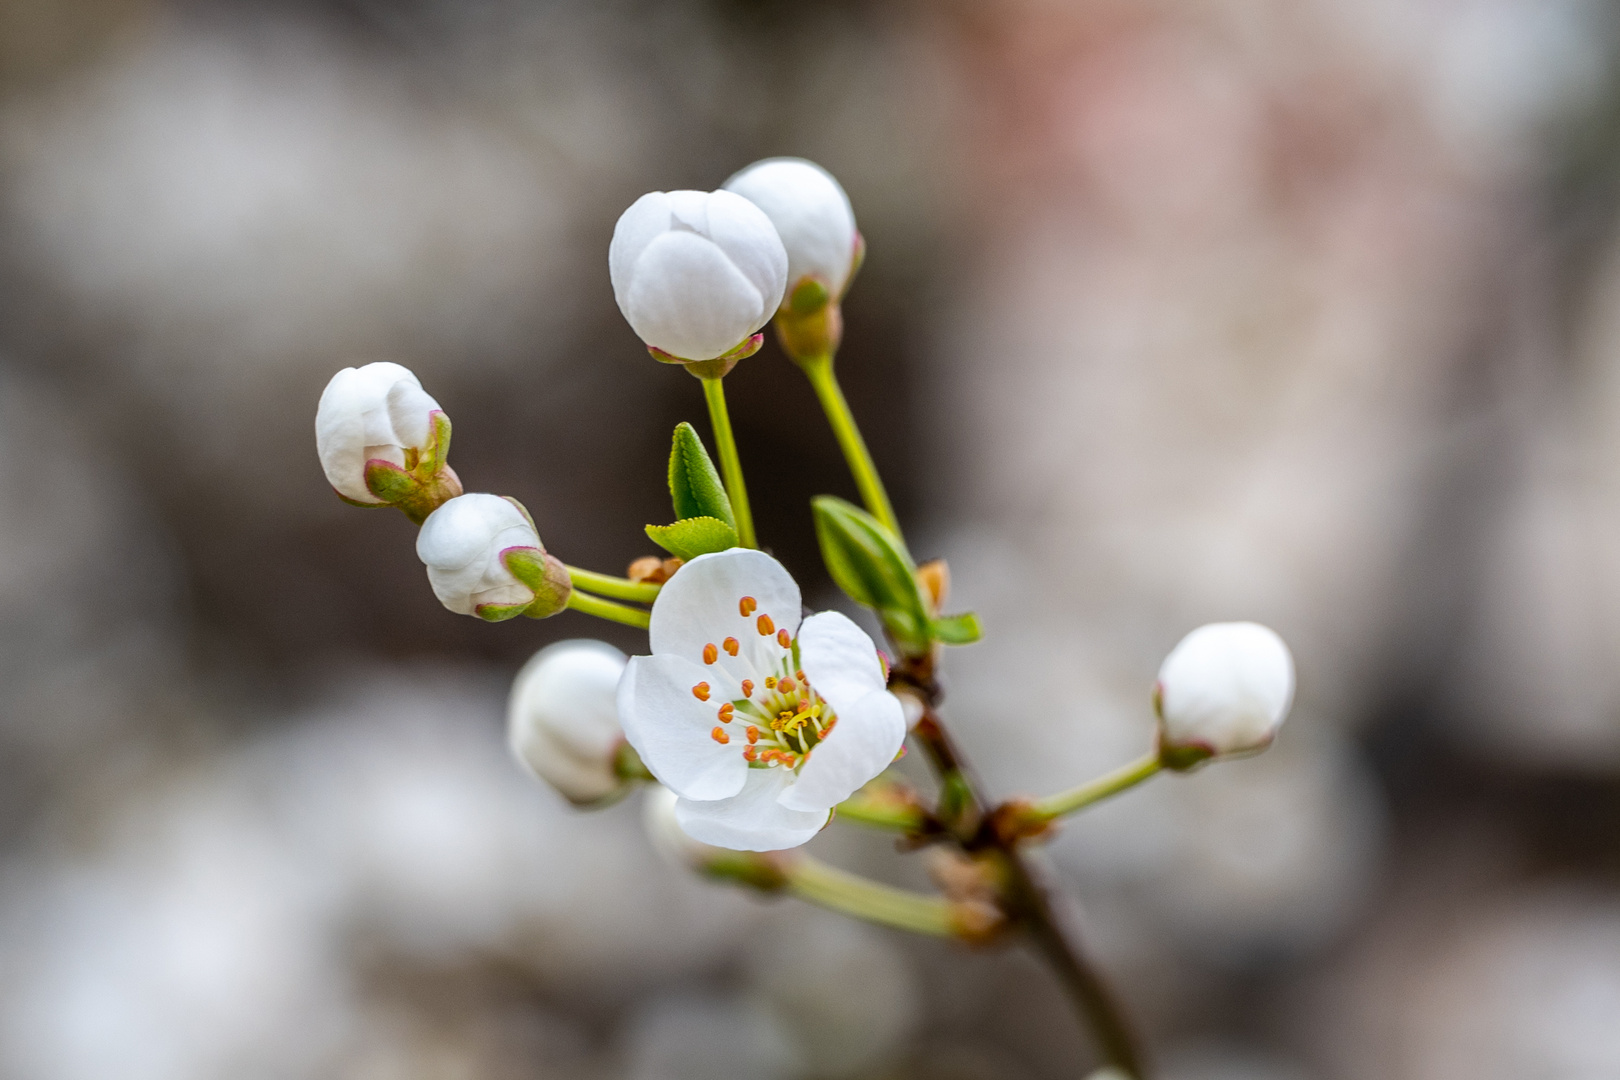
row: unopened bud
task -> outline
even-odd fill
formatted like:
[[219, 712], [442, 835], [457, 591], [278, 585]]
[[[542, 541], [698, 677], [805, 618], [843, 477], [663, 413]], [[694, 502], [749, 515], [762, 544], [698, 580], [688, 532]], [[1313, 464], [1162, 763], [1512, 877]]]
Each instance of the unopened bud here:
[[929, 607], [929, 615], [939, 616], [948, 598], [950, 587], [950, 575], [948, 565], [942, 557], [925, 563], [918, 567], [916, 575], [924, 591], [924, 595]]
[[475, 615], [487, 621], [500, 621], [522, 614], [537, 618], [552, 615], [565, 608], [572, 587], [565, 566], [545, 552], [531, 518], [516, 500], [476, 492], [448, 500], [428, 517], [417, 539], [417, 554], [424, 564], [435, 595], [453, 613]]
[[329, 382], [320, 399], [316, 420], [317, 451], [328, 481], [343, 499], [361, 506], [395, 505], [420, 524], [437, 506], [461, 493], [460, 482], [446, 463], [451, 433], [450, 421], [436, 401], [423, 390], [415, 375], [399, 364], [380, 362], [342, 369]]
[[828, 354], [836, 349], [842, 332], [840, 303], [865, 251], [848, 197], [835, 178], [822, 167], [800, 158], [771, 158], [754, 163], [730, 178], [724, 186], [755, 203], [774, 223], [788, 256], [787, 288], [777, 315], [777, 330], [785, 350], [796, 359]]
[[1287, 646], [1273, 630], [1253, 622], [1206, 624], [1186, 636], [1164, 660], [1155, 689], [1155, 706], [1160, 718], [1159, 751], [1166, 767], [1188, 769], [1212, 757], [1256, 752], [1268, 747], [1291, 707], [1295, 681], [1293, 661]]
[[722, 373], [734, 362], [758, 348], [757, 334], [779, 306], [786, 285], [787, 257], [772, 221], [748, 199], [728, 191], [649, 192], [629, 207], [617, 222], [609, 251], [610, 275], [617, 303], [631, 326], [658, 359], [682, 363], [717, 361], [698, 372]]
[[599, 804], [624, 794], [636, 782], [624, 767], [629, 749], [619, 724], [615, 698], [618, 683], [628, 659], [622, 652], [603, 642], [590, 640], [566, 640], [538, 651], [516, 676], [508, 704], [508, 739], [515, 756], [533, 773], [578, 806]]

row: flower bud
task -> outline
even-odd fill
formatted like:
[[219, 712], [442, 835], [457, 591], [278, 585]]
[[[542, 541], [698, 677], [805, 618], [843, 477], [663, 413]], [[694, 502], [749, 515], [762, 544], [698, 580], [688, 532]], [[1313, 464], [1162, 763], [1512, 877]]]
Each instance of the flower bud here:
[[724, 185], [724, 189], [742, 195], [765, 213], [777, 230], [787, 255], [787, 293], [783, 301], [784, 309], [805, 278], [816, 278], [829, 300], [841, 299], [854, 271], [860, 241], [850, 200], [835, 178], [822, 167], [801, 158], [781, 157], [759, 161], [734, 174]]
[[1269, 745], [1290, 709], [1294, 690], [1294, 664], [1287, 646], [1273, 630], [1252, 622], [1206, 624], [1186, 636], [1169, 654], [1161, 667], [1155, 689], [1155, 706], [1160, 718], [1159, 750], [1166, 767], [1188, 769], [1211, 757], [1257, 752]]
[[730, 178], [723, 187], [746, 197], [766, 213], [778, 231], [788, 256], [787, 286], [775, 324], [784, 349], [797, 361], [834, 352], [842, 333], [840, 302], [864, 255], [864, 244], [858, 232], [849, 199], [836, 179], [818, 165], [800, 158], [771, 158], [754, 163]]
[[446, 463], [450, 439], [450, 421], [436, 401], [423, 390], [414, 373], [396, 363], [381, 362], [342, 369], [330, 380], [319, 401], [316, 420], [317, 450], [328, 481], [343, 499], [365, 507], [396, 505], [419, 524], [441, 503], [461, 493], [460, 482]]
[[723, 369], [757, 349], [760, 331], [782, 301], [787, 272], [787, 255], [768, 216], [746, 199], [729, 191], [652, 192], [635, 201], [619, 218], [609, 249], [610, 275], [617, 303], [630, 325], [658, 359], [684, 363], [720, 360]]
[[461, 495], [444, 503], [427, 518], [417, 539], [417, 554], [424, 564], [435, 595], [447, 609], [460, 614], [472, 614], [489, 621], [500, 621], [523, 613], [540, 619], [565, 608], [572, 587], [566, 569], [558, 560], [546, 554], [531, 518], [516, 500], [481, 493]]
[[605, 642], [590, 640], [568, 640], [543, 648], [518, 672], [508, 703], [508, 738], [515, 756], [534, 774], [577, 805], [597, 804], [626, 792], [634, 781], [620, 773], [621, 756], [629, 749], [619, 724], [615, 698], [618, 684], [628, 657]]

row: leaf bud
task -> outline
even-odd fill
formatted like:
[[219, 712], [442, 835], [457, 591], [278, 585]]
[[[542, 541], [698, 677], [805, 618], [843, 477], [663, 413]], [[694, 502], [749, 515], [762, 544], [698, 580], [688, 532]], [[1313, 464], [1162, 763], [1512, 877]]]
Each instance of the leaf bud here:
[[601, 641], [577, 639], [560, 642], [541, 649], [525, 664], [514, 681], [508, 703], [508, 739], [515, 756], [528, 770], [578, 806], [600, 805], [623, 795], [635, 784], [637, 770], [628, 767], [632, 755], [619, 723], [615, 694], [628, 657]]
[[500, 621], [522, 614], [538, 618], [555, 614], [566, 606], [572, 588], [565, 566], [545, 552], [531, 518], [518, 501], [482, 493], [460, 495], [444, 503], [427, 518], [417, 539], [417, 554], [427, 568], [428, 580], [440, 602], [453, 613], [475, 615], [487, 621]]
[[397, 506], [419, 525], [438, 505], [462, 493], [459, 480], [446, 463], [452, 429], [447, 415], [408, 369], [395, 363], [381, 362], [342, 369], [329, 381], [318, 404], [316, 422], [317, 451], [327, 479], [342, 499], [365, 507]]
[[1164, 764], [1171, 769], [1189, 769], [1211, 758], [1258, 752], [1270, 745], [1290, 709], [1295, 683], [1293, 659], [1284, 641], [1271, 629], [1253, 622], [1212, 623], [1192, 631], [1173, 649], [1162, 664], [1153, 695], [1159, 719], [1159, 753]]
[[634, 560], [629, 566], [626, 575], [630, 581], [655, 584], [663, 584], [683, 565], [683, 560], [674, 557], [662, 558], [655, 556], [645, 556]]
[[771, 220], [749, 200], [730, 191], [649, 192], [630, 206], [617, 221], [609, 251], [609, 270], [615, 297], [623, 315], [656, 358], [669, 362], [704, 365], [693, 372], [702, 375], [724, 374], [734, 362], [758, 349], [759, 332], [781, 303], [787, 277], [787, 256]]

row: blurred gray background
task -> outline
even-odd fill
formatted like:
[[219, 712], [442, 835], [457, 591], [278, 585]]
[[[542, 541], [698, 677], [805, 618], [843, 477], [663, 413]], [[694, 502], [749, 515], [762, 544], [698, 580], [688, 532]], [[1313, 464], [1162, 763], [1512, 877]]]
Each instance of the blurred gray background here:
[[[1134, 791], [1065, 828], [1051, 853], [1169, 1080], [1603, 1080], [1620, 1074], [1620, 21], [1603, 0], [956, 0], [947, 3], [586, 0], [3, 0], [0, 14], [0, 1075], [7, 1080], [612, 1080], [1043, 1080], [1084, 1075], [1093, 1053], [1042, 969], [1019, 956], [913, 940], [691, 881], [660, 863], [642, 838], [636, 802], [582, 816], [521, 776], [501, 743], [505, 687], [530, 652], [560, 637], [600, 636], [635, 652], [638, 636], [577, 616], [488, 627], [437, 607], [400, 515], [347, 508], [325, 486], [311, 439], [315, 399], [336, 368], [383, 358], [410, 365], [455, 419], [454, 465], [470, 487], [519, 497], [566, 561], [616, 572], [650, 548], [639, 527], [668, 517], [662, 470], [672, 424], [704, 418], [697, 384], [648, 358], [613, 306], [605, 250], [617, 213], [647, 189], [712, 188], [750, 160], [783, 152], [817, 159], [849, 189], [870, 255], [849, 299], [840, 372], [922, 557], [945, 555], [988, 640], [947, 656], [948, 716], [997, 793], [1046, 793], [1128, 760], [1151, 739], [1148, 689], [1163, 653], [1199, 622], [1251, 617], [1274, 625], [1296, 649], [1301, 684], [1296, 712], [1270, 754]], [[771, 343], [727, 380], [763, 537], [820, 605], [839, 603], [816, 558], [807, 497], [853, 491], [807, 386]], [[812, 845], [823, 857], [912, 885], [926, 878], [880, 837], [837, 824]]]

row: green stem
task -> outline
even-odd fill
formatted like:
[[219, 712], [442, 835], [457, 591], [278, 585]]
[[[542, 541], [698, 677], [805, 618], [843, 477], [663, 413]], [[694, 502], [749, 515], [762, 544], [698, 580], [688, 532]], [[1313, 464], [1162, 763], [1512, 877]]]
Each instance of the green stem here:
[[591, 615], [608, 620], [643, 629], [649, 628], [650, 622], [650, 614], [644, 610], [586, 594], [576, 588], [570, 594], [566, 607]]
[[836, 818], [872, 827], [907, 832], [919, 832], [927, 826], [927, 816], [920, 808], [894, 799], [858, 793], [836, 806]]
[[1048, 821], [1075, 812], [1135, 786], [1158, 773], [1163, 767], [1158, 753], [1152, 753], [1078, 787], [1037, 801], [1027, 808], [1024, 816], [1034, 820]]
[[649, 603], [656, 599], [661, 589], [661, 585], [654, 583], [635, 582], [627, 579], [570, 566], [564, 564], [574, 586], [590, 589], [597, 594], [618, 599]]
[[948, 937], [955, 936], [951, 905], [946, 900], [892, 887], [857, 876], [802, 854], [784, 868], [785, 890], [804, 900], [856, 918], [916, 933]]
[[720, 458], [720, 466], [727, 495], [732, 505], [740, 545], [751, 548], [758, 547], [739, 456], [725, 398], [722, 377], [705, 377], [701, 379]]
[[898, 538], [903, 537], [898, 521], [872, 458], [834, 373], [833, 355], [829, 352], [805, 358], [799, 361], [818, 397], [868, 511]]

